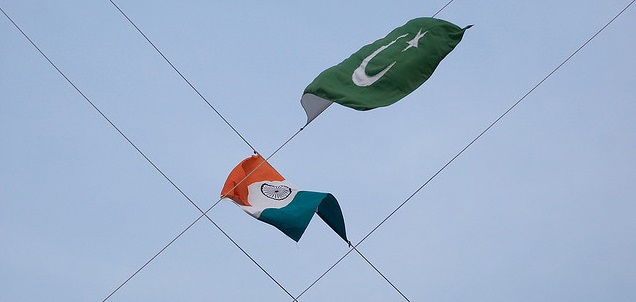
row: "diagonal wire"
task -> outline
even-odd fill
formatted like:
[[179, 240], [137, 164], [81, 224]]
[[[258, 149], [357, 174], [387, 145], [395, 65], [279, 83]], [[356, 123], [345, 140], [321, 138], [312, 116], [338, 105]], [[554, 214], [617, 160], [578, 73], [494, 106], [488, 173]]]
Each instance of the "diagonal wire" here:
[[[162, 52], [136, 24], [113, 0], [108, 0], [116, 9], [139, 33], [166, 62], [196, 93], [233, 131], [252, 149], [255, 154], [259, 154], [256, 149], [205, 97]], [[104, 301], [105, 301], [122, 287], [178, 239], [196, 223], [203, 217], [207, 217], [207, 213], [213, 209], [225, 196], [223, 196], [218, 200], [209, 208], [205, 211], [200, 211], [202, 214], [189, 225], [158, 252], [145, 263], [110, 294]], [[247, 175], [238, 183], [234, 186], [236, 187], [246, 179], [250, 175], [277, 153], [303, 130], [303, 126], [289, 138], [251, 172]], [[282, 289], [289, 295], [293, 297], [285, 288], [245, 252], [244, 252], [250, 259]], [[233, 243], [240, 248], [234, 241]], [[214, 223], [209, 218], [207, 219]]]
[[436, 16], [441, 12], [455, 0], [451, 0], [448, 2], [435, 13], [430, 17], [434, 17]]
[[[202, 214], [189, 225], [158, 252], [147, 261], [103, 300], [106, 301], [169, 247], [202, 218], [205, 217], [271, 279], [292, 298], [294, 297], [237, 243], [207, 215], [225, 196], [222, 197], [209, 208], [208, 210], [204, 211], [199, 207], [151, 160], [94, 104], [37, 46], [3, 10], [4, 14], [14, 25], [45, 58], [106, 121], [132, 146], [176, 189]], [[157, 47], [125, 13], [111, 0], [111, 4], [117, 9], [177, 73], [205, 102], [256, 154], [256, 149], [238, 131], [196, 88]], [[298, 134], [305, 128], [301, 128], [288, 139], [259, 165], [254, 171], [278, 152]], [[374, 270], [375, 270], [393, 287], [408, 301], [408, 299], [362, 254], [356, 250]]]
[[[138, 152], [192, 204], [199, 210], [202, 214], [157, 253], [140, 268], [136, 271], [111, 293], [104, 301], [108, 299], [165, 250], [204, 216], [212, 223], [248, 257], [289, 295], [285, 288], [280, 284], [265, 270], [207, 215], [208, 212], [218, 204], [223, 197], [204, 212], [169, 178], [121, 131], [74, 85], [38, 48], [32, 41], [30, 41], [45, 57], [88, 102], [135, 148]], [[257, 152], [255, 149], [229, 122], [191, 83], [139, 28], [112, 0], [110, 0], [111, 4], [122, 14], [162, 57], [179, 75], [207, 104], [256, 154]], [[360, 252], [356, 250], [374, 270], [375, 270], [395, 289], [408, 301], [408, 298], [392, 283]], [[265, 162], [274, 155], [298, 134], [304, 128], [301, 128], [268, 157]], [[434, 15], [440, 12], [454, 0], [451, 0]]]
[[[108, 123], [149, 163], [153, 166], [155, 170], [159, 173], [185, 198], [198, 210], [203, 214], [185, 230], [181, 233], [173, 241], [180, 237], [186, 231], [197, 221], [202, 217], [205, 217], [227, 238], [274, 282], [291, 297], [294, 298], [292, 294], [286, 289], [232, 238], [215, 222], [183, 191], [139, 148], [133, 143], [131, 139], [126, 136], [122, 130], [118, 127], [77, 87], [66, 75], [34, 42], [18, 25], [0, 6], [0, 10], [15, 27], [31, 44], [58, 72]], [[123, 284], [119, 287], [104, 300], [105, 301], [124, 285]], [[164, 247], [153, 259], [166, 249]], [[132, 277], [131, 276], [124, 284], [129, 281]], [[134, 274], [136, 275], [141, 269]]]
[[[205, 102], [247, 145], [256, 153], [258, 153], [256, 150], [230, 123], [194, 86], [148, 37], [114, 1], [108, 0], [119, 12], [144, 38], [170, 66]], [[225, 196], [223, 196], [197, 218], [181, 232], [147, 261], [111, 293], [104, 301], [105, 301], [127, 283], [171, 245], [176, 241], [197, 222], [217, 205]], [[367, 263], [403, 297], [408, 301], [408, 298], [379, 270], [359, 251], [355, 250]], [[250, 174], [257, 170], [262, 164], [266, 162], [277, 153], [305, 128], [301, 128], [288, 139], [251, 172]], [[455, 0], [450, 0], [431, 17], [434, 17], [438, 14]], [[248, 174], [239, 184], [249, 176]]]
[[636, 0], [633, 0], [628, 4], [609, 21], [603, 26], [563, 61], [551, 71], [508, 109], [496, 119], [479, 134], [444, 165], [418, 188], [395, 209], [346, 253], [340, 258], [305, 289], [299, 295], [294, 298], [297, 299], [305, 293], [327, 274], [355, 249], [357, 251], [356, 247], [363, 242], [387, 221], [427, 185], [460, 156], [478, 140], [524, 100], [542, 84], [580, 51], [585, 47], [612, 23], [636, 2]]
[[[350, 243], [351, 248], [339, 259], [322, 274], [303, 291], [299, 295], [295, 297], [295, 301], [313, 286], [328, 273], [353, 251], [355, 250], [380, 276], [402, 296], [406, 301], [410, 301], [401, 290], [388, 279], [372, 262], [361, 253], [357, 247], [362, 241], [367, 238], [370, 234], [366, 235], [361, 242], [356, 243], [358, 244], [351, 246]], [[431, 16], [431, 18], [434, 18], [453, 2], [455, 0], [450, 0]], [[376, 228], [371, 232], [375, 231]]]
[[[107, 300], [124, 286], [139, 273], [182, 236], [187, 231], [202, 218], [207, 216], [207, 213], [211, 211], [215, 207], [226, 197], [227, 193], [222, 196], [211, 206], [169, 242], [148, 260], [109, 294], [102, 302]], [[273, 156], [303, 130], [303, 128], [301, 128], [286, 141], [284, 143], [262, 162], [258, 165], [232, 188], [227, 192], [230, 192], [236, 188], [269, 159]], [[282, 289], [296, 301], [296, 299], [277, 281], [255, 261], [250, 256], [250, 259]]]
[[145, 39], [173, 69], [196, 93], [200, 97], [231, 129], [238, 136], [256, 153], [257, 153], [256, 149], [247, 140], [217, 109], [202, 95], [199, 91], [176, 67], [159, 49], [146, 35], [113, 0], [108, 0], [119, 12]]
[[352, 246], [352, 249], [356, 251], [376, 272], [390, 285], [407, 301], [410, 302], [410, 301], [399, 288], [392, 283], [373, 263], [359, 251], [360, 250], [356, 248], [357, 244], [356, 246]]

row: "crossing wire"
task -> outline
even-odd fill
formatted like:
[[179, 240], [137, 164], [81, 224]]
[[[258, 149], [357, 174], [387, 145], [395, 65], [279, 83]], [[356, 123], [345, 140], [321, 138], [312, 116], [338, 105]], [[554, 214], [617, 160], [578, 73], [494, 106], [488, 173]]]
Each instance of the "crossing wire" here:
[[633, 0], [628, 4], [609, 21], [603, 26], [563, 61], [551, 71], [508, 109], [496, 119], [480, 133], [462, 149], [444, 165], [409, 196], [395, 209], [378, 224], [357, 243], [307, 287], [295, 299], [299, 298], [317, 283], [354, 250], [363, 242], [387, 221], [426, 186], [477, 141], [524, 100], [550, 77], [586, 46], [619, 17], [636, 2], [636, 0]]
[[[108, 0], [116, 9], [142, 36], [171, 67], [205, 102], [252, 150], [258, 154], [256, 150], [231, 124], [196, 88], [163, 53], [150, 39], [135, 23], [113, 0]], [[105, 301], [135, 276], [178, 239], [197, 222], [203, 217], [207, 217], [207, 213], [213, 209], [225, 196], [222, 196], [219, 200], [214, 203], [211, 207], [204, 212], [196, 219], [158, 252], [146, 262], [109, 295], [104, 301]], [[263, 163], [268, 161], [272, 157], [286, 145], [302, 131], [305, 127], [302, 127], [289, 138], [260, 164], [242, 180], [235, 187], [239, 185], [244, 180], [252, 173], [258, 169]], [[374, 265], [360, 252], [356, 250], [361, 257], [390, 285], [405, 299], [409, 301], [407, 297]], [[433, 15], [433, 17], [439, 13], [455, 0], [450, 0], [440, 9]], [[270, 276], [277, 284], [279, 283]], [[278, 285], [284, 290], [280, 284]], [[267, 272], [263, 270], [266, 274]]]
[[[278, 281], [212, 219], [206, 214], [211, 210], [226, 196], [222, 197], [208, 209], [204, 211], [169, 177], [107, 116], [95, 104], [66, 75], [21, 28], [8, 14], [1, 6], [0, 10], [13, 25], [46, 60], [90, 105], [103, 118], [161, 175], [187, 200], [202, 214], [197, 218], [157, 253], [146, 262], [113, 291], [102, 301], [106, 301], [111, 297], [135, 276], [162, 253], [202, 218], [204, 217], [209, 221], [263, 272], [289, 296], [294, 299], [292, 294]], [[288, 139], [260, 164], [257, 168], [278, 152], [302, 131], [305, 128], [301, 128]], [[210, 106], [252, 149], [256, 154], [256, 151], [224, 117], [210, 104]], [[196, 90], [170, 62], [169, 63], [186, 81], [192, 88]], [[251, 173], [237, 183], [236, 187], [246, 179]], [[153, 43], [153, 47], [158, 50]]]
[[[222, 200], [232, 191], [242, 183], [270, 158], [274, 155], [298, 134], [303, 129], [301, 128], [267, 158], [258, 165], [232, 188], [226, 194], [222, 196], [211, 206], [183, 230], [174, 238], [171, 240], [132, 274], [110, 293], [102, 302], [106, 301], [124, 286], [153, 261], [184, 234], [201, 219], [207, 216], [207, 213], [211, 211]], [[262, 270], [289, 295], [289, 292], [264, 269], [250, 257], [255, 264]], [[295, 297], [293, 301], [296, 301]]]
[[[256, 153], [259, 153], [256, 150], [229, 122], [196, 88], [178, 69], [136, 24], [113, 0], [108, 0], [124, 18], [132, 25], [155, 50], [171, 67], [205, 102], [252, 150]], [[122, 287], [178, 239], [197, 222], [210, 211], [223, 199], [223, 196], [201, 215], [174, 238], [157, 253], [146, 262], [119, 286], [115, 290], [111, 295]], [[385, 275], [358, 250], [354, 248], [356, 251], [377, 273], [407, 301], [409, 300]], [[288, 139], [278, 148], [251, 172], [252, 173], [271, 158], [304, 129], [304, 127], [302, 127]], [[432, 15], [433, 18], [441, 12], [455, 0], [450, 0]], [[243, 180], [248, 177], [246, 176]], [[109, 298], [107, 297], [104, 301]]]
[[[133, 141], [102, 112], [66, 75], [37, 45], [21, 28], [0, 6], [0, 10], [5, 16], [14, 26], [49, 63], [90, 105], [94, 109], [98, 112], [100, 116], [106, 120], [131, 146], [159, 173], [188, 201], [202, 214], [195, 222], [201, 219], [201, 217], [205, 217], [229, 240], [260, 269], [288, 295], [294, 299], [293, 295], [284, 287], [263, 267], [213, 220], [207, 215], [207, 211], [203, 211], [196, 203], [154, 163]], [[135, 275], [142, 269], [140, 269], [129, 278], [106, 298], [105, 301], [109, 298]], [[185, 233], [194, 223], [191, 225], [174, 239], [175, 240]], [[167, 246], [159, 252], [153, 259], [166, 249]]]
[[[422, 189], [434, 178], [440, 173], [476, 141], [517, 105], [522, 101], [556, 71], [588, 43], [624, 11], [635, 2], [633, 0], [628, 6], [605, 26], [569, 57], [549, 74], [509, 109], [490, 125], [445, 165], [399, 206], [366, 236], [357, 244], [359, 244], [367, 238], [385, 222]], [[214, 207], [218, 202], [214, 204], [211, 208], [204, 212], [189, 198], [148, 158], [130, 140], [90, 101], [71, 81], [49, 60], [49, 61], [66, 79], [104, 118], [142, 155], [161, 174], [197, 208], [202, 214], [198, 219], [193, 222], [190, 226], [179, 235], [181, 235], [201, 218], [205, 216], [209, 220], [235, 244], [240, 250], [240, 247], [205, 214]], [[257, 152], [250, 143], [226, 120], [196, 89], [174, 66], [156, 47], [150, 40], [147, 41], [151, 44], [180, 76], [189, 84], [219, 116], [242, 140], [255, 152]], [[352, 248], [370, 265], [392, 286], [407, 300], [409, 300], [399, 290], [399, 289], [392, 284], [370, 261], [356, 249], [357, 245]], [[269, 159], [300, 132], [304, 129], [302, 128], [297, 132], [272, 154], [266, 159]], [[17, 26], [4, 11], [2, 12], [10, 19], [13, 24]], [[148, 39], [141, 31], [139, 32], [147, 39]], [[453, 1], [451, 0], [447, 5], [442, 8], [444, 8]], [[125, 16], [131, 23], [133, 22]], [[32, 44], [34, 43], [27, 37]], [[39, 51], [46, 57], [38, 48]], [[251, 258], [247, 253], [245, 254]], [[135, 25], [135, 28], [139, 29]], [[38, 47], [34, 44], [36, 48]], [[256, 262], [252, 259], [257, 264]]]
[[[3, 10], [5, 15], [31, 43], [49, 62], [90, 104], [105, 119], [167, 180], [202, 214], [174, 238], [147, 261], [103, 300], [107, 300], [120, 289], [178, 239], [203, 217], [206, 217], [220, 231], [283, 290], [289, 295], [292, 296], [286, 289], [244, 250], [207, 215], [223, 198], [223, 196], [208, 209], [204, 211], [199, 207], [162, 171], [105, 115], [89, 100], [42, 51], [37, 46]], [[249, 142], [199, 91], [178, 69], [117, 4], [113, 0], [108, 0], [117, 10], [144, 38], [159, 54], [169, 65], [224, 122], [252, 149], [254, 153], [258, 153], [256, 149]], [[407, 297], [379, 270], [358, 250], [356, 251], [365, 261], [404, 298], [409, 301]], [[298, 134], [305, 128], [303, 126], [269, 156], [265, 160], [265, 162], [278, 152]], [[451, 0], [440, 9], [433, 15], [433, 17], [454, 1]]]

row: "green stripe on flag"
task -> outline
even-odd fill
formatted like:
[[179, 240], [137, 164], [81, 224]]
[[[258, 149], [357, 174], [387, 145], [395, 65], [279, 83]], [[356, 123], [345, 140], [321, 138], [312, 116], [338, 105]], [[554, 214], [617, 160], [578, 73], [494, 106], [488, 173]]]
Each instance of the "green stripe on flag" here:
[[299, 240], [307, 227], [314, 213], [318, 212], [319, 216], [341, 237], [347, 242], [344, 226], [344, 220], [336, 199], [332, 194], [306, 191], [299, 191], [291, 202], [287, 206], [280, 208], [270, 208], [263, 210], [258, 219], [272, 225], [277, 228], [295, 241]]

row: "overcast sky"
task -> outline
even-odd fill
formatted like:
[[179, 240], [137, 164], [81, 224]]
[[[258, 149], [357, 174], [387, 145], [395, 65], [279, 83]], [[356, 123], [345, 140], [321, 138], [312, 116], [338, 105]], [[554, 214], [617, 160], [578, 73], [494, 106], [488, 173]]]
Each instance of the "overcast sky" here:
[[[357, 248], [412, 301], [634, 301], [636, 294], [636, 60], [636, 7], [632, 7], [539, 87], [370, 236]], [[0, 301], [101, 301], [200, 215], [196, 208], [162, 177], [37, 51], [4, 16], [0, 14]], [[624, 8], [631, 0], [581, 1], [455, 1], [436, 16], [461, 26], [474, 25], [425, 84], [395, 105], [362, 113], [334, 104], [269, 161], [286, 178], [306, 190], [332, 193], [340, 201], [350, 240], [357, 243], [492, 122]], [[118, 1], [119, 6], [228, 121], [265, 157], [273, 152], [306, 122], [299, 100], [304, 88], [322, 71], [413, 18], [433, 15], [447, 1], [233, 1]], [[142, 150], [192, 201], [205, 210], [214, 204], [230, 169], [253, 152], [196, 94], [108, 1], [0, 1], [0, 5], [72, 82]], [[293, 300], [208, 221], [203, 218], [108, 300], [113, 301], [289, 301]], [[349, 250], [346, 244], [316, 216], [298, 244], [224, 199], [208, 215], [290, 293], [296, 297]], [[400, 301], [404, 299], [356, 253], [352, 253], [300, 297], [299, 301]]]

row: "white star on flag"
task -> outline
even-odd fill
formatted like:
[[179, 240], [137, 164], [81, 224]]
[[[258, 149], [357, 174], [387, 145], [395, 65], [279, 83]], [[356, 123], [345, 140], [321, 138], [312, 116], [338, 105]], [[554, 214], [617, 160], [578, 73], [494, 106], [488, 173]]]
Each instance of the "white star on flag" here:
[[421, 33], [421, 28], [416, 35], [412, 40], [406, 42], [409, 44], [402, 52], [403, 52], [407, 50], [412, 47], [418, 48], [419, 40], [422, 37], [428, 33], [428, 31], [426, 31], [423, 33]]

